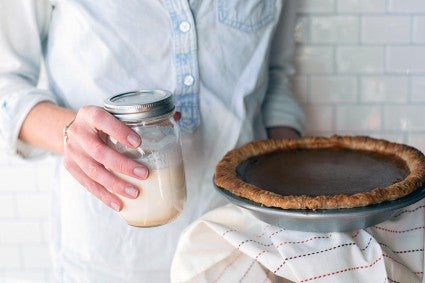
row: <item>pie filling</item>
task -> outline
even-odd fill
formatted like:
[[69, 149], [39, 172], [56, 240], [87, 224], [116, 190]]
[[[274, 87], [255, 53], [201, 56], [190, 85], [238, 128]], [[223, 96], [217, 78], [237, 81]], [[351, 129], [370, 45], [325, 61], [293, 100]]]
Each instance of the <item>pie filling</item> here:
[[328, 209], [361, 207], [401, 198], [413, 192], [425, 184], [425, 156], [418, 150], [409, 146], [363, 136], [334, 136], [330, 137], [307, 137], [298, 139], [253, 141], [227, 153], [216, 166], [214, 181], [217, 187], [228, 191], [236, 196], [250, 200], [264, 206], [286, 209]]
[[409, 170], [402, 160], [394, 162], [394, 158], [390, 158], [369, 152], [346, 149], [334, 149], [330, 148], [317, 150], [311, 149], [282, 150], [249, 158], [238, 165], [236, 169], [237, 177], [264, 190], [276, 193], [280, 195], [291, 195], [295, 196], [306, 195], [312, 196], [362, 193], [370, 191], [375, 188], [384, 188], [403, 180], [409, 175]]

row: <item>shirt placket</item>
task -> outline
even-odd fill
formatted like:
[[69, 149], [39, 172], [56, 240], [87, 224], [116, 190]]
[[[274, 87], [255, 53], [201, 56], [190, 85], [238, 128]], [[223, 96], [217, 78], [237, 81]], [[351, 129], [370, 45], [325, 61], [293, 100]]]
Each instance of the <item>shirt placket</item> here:
[[175, 102], [177, 110], [181, 112], [182, 117], [179, 123], [182, 130], [187, 132], [192, 133], [200, 126], [199, 99], [199, 74], [197, 52], [197, 43], [196, 30], [192, 13], [189, 5], [186, 0], [162, 0], [169, 13], [172, 25], [173, 33], [173, 40], [175, 56], [176, 80], [176, 87], [174, 92], [175, 96]]

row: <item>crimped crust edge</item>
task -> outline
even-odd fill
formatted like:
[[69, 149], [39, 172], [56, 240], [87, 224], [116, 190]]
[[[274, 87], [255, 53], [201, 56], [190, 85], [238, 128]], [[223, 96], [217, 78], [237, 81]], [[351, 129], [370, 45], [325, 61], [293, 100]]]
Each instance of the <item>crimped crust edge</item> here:
[[[263, 140], [250, 142], [236, 149], [229, 151], [216, 166], [214, 178], [214, 183], [221, 189], [226, 190], [239, 197], [245, 198], [265, 206], [286, 209], [328, 209], [360, 207], [392, 200], [408, 195], [421, 186], [425, 181], [425, 156], [418, 150], [410, 146], [364, 136], [332, 136], [330, 137], [306, 137], [294, 139], [277, 140]], [[303, 195], [299, 196], [287, 195], [281, 195], [264, 190], [254, 185], [245, 182], [236, 176], [236, 167], [242, 162], [251, 157], [279, 150], [302, 149], [318, 149], [320, 148], [336, 148], [368, 151], [372, 153], [386, 156], [397, 162], [402, 161], [410, 172], [406, 178], [385, 188], [375, 188], [368, 192], [353, 194], [341, 194], [330, 196], [313, 196]]]

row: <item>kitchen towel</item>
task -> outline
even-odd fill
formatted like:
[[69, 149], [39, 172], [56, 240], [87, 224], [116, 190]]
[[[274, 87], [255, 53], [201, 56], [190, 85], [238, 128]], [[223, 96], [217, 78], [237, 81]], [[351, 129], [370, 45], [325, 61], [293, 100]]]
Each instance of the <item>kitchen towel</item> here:
[[425, 200], [422, 200], [395, 213], [389, 220], [371, 227], [350, 232], [342, 232], [322, 233], [293, 231], [270, 225], [257, 219], [244, 209], [230, 204], [214, 210], [206, 214], [187, 228], [180, 238], [171, 269], [171, 282], [321, 282], [404, 282], [409, 283], [422, 282], [424, 267], [424, 252]]

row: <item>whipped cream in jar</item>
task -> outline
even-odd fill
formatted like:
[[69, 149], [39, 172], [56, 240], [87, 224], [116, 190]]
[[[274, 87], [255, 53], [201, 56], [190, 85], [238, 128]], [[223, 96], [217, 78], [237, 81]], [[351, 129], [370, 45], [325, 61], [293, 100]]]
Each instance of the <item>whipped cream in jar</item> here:
[[164, 90], [142, 90], [113, 96], [104, 101], [104, 109], [111, 113], [118, 119], [129, 126], [141, 136], [142, 142], [138, 149], [129, 148], [119, 143], [113, 138], [108, 136], [106, 141], [108, 145], [123, 154], [149, 167], [149, 177], [145, 180], [141, 180], [115, 172], [114, 174], [138, 187], [141, 194], [135, 199], [126, 198], [118, 195], [124, 204], [123, 209], [119, 212], [123, 219], [130, 225], [140, 227], [151, 227], [165, 224], [177, 218], [183, 210], [186, 200], [186, 192], [185, 175], [182, 154], [179, 127], [173, 117], [175, 107], [173, 101], [172, 93]]

